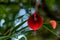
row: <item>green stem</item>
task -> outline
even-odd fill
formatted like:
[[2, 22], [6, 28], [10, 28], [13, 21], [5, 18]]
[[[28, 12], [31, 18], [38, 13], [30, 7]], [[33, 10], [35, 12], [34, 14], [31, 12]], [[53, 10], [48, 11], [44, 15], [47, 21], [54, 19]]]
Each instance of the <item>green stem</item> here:
[[44, 25], [42, 26], [45, 28], [53, 34], [59, 38], [60, 38], [60, 36], [56, 35], [56, 33], [51, 30]]

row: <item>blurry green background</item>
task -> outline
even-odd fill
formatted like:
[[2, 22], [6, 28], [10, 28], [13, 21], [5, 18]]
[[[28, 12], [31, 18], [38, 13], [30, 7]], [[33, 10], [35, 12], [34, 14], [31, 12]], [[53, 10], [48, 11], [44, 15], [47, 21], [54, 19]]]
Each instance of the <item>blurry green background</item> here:
[[[38, 30], [36, 32], [33, 31], [30, 28], [28, 28], [28, 24], [27, 24], [27, 21], [30, 15], [33, 14], [35, 10], [34, 10], [34, 7], [36, 2], [35, 0], [0, 0], [0, 40], [19, 40], [20, 39], [20, 40], [25, 40], [24, 37], [20, 38], [21, 37], [21, 35], [24, 35], [26, 37], [27, 40], [60, 40], [60, 38], [56, 37], [60, 35], [60, 21], [57, 20], [60, 19], [60, 0], [45, 0], [45, 2], [51, 13], [56, 17], [57, 27], [54, 31], [50, 24], [49, 24], [49, 22], [51, 20], [51, 18], [46, 16], [47, 15], [46, 12], [44, 12], [41, 7], [38, 9], [38, 11], [42, 17], [43, 16], [45, 25], [49, 29], [48, 30], [43, 26]], [[52, 30], [54, 33], [51, 33]], [[55, 33], [56, 35], [53, 34]], [[49, 30], [50, 29], [50, 31]], [[58, 35], [56, 36], [56, 35]], [[19, 37], [20, 36], [20, 37]]]

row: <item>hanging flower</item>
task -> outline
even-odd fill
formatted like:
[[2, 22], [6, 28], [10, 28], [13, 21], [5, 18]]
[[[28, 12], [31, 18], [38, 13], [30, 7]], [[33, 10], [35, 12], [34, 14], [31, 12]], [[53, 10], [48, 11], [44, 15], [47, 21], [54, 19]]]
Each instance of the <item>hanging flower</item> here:
[[31, 29], [35, 31], [39, 29], [42, 25], [43, 24], [43, 20], [41, 16], [38, 14], [35, 13], [29, 17], [28, 21], [28, 25]]
[[55, 28], [56, 30], [56, 25], [57, 25], [55, 20], [50, 20], [50, 23], [54, 30]]

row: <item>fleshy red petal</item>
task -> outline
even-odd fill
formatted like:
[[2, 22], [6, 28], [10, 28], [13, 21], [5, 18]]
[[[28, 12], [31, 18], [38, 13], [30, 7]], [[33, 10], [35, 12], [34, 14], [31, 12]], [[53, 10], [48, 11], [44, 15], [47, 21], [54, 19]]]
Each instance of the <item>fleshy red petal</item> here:
[[54, 30], [55, 28], [56, 30], [56, 25], [57, 25], [55, 20], [50, 20], [50, 23]]
[[43, 21], [42, 17], [38, 14], [36, 14], [37, 20], [35, 22], [34, 18], [34, 14], [30, 16], [28, 20], [28, 25], [31, 29], [36, 30], [37, 30], [42, 26], [43, 22]]

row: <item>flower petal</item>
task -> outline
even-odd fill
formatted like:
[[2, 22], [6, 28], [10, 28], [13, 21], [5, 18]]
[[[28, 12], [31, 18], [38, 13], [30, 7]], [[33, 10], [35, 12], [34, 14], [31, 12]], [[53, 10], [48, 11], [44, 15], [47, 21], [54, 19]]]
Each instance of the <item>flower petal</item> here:
[[[43, 22], [43, 21], [42, 17], [38, 14], [34, 14], [30, 16], [28, 20], [28, 25], [31, 29], [35, 31], [36, 30], [37, 30], [42, 26]], [[34, 15], [36, 15], [37, 20], [34, 20]]]
[[57, 25], [55, 20], [50, 20], [50, 23], [54, 30], [55, 28], [56, 30], [56, 25]]

